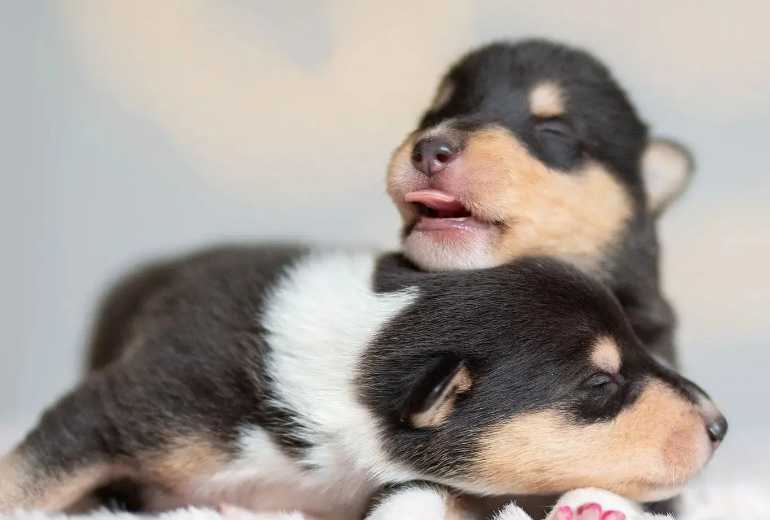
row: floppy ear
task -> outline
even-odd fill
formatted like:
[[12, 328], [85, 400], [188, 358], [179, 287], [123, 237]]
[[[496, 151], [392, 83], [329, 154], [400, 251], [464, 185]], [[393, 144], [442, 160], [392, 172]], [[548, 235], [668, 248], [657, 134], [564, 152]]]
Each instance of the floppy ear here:
[[641, 171], [645, 187], [648, 212], [657, 217], [685, 190], [694, 170], [694, 161], [689, 151], [683, 146], [673, 141], [661, 139], [651, 139], [643, 153], [642, 158]]
[[470, 390], [472, 383], [471, 375], [464, 362], [458, 357], [452, 354], [446, 354], [431, 360], [424, 369], [411, 389], [400, 419], [415, 428], [427, 428], [439, 426], [444, 423], [453, 411], [458, 396]]
[[455, 90], [454, 83], [449, 77], [444, 77], [438, 87], [435, 93], [428, 111], [436, 110], [444, 106], [451, 98]]

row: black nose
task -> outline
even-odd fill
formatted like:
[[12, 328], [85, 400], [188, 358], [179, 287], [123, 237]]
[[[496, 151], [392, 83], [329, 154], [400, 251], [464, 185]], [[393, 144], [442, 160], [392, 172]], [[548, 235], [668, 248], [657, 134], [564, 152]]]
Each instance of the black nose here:
[[710, 438], [712, 442], [721, 442], [726, 435], [728, 428], [728, 423], [725, 417], [720, 414], [717, 418], [709, 422], [706, 426], [707, 431]]
[[419, 140], [415, 145], [411, 157], [413, 165], [421, 172], [428, 176], [434, 175], [444, 169], [457, 155], [457, 147], [444, 138], [438, 137], [429, 137]]

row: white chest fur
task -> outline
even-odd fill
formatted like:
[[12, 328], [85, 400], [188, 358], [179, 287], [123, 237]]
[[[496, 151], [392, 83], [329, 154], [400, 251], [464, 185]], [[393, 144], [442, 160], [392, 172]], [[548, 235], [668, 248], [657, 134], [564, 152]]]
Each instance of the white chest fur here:
[[382, 449], [376, 420], [368, 409], [361, 404], [355, 384], [356, 368], [366, 347], [384, 324], [413, 302], [417, 292], [411, 289], [395, 293], [377, 294], [371, 290], [376, 257], [370, 254], [340, 253], [313, 253], [288, 270], [268, 297], [263, 321], [271, 351], [265, 365], [275, 382], [276, 406], [284, 406], [299, 418], [301, 425], [297, 431], [311, 446], [302, 461], [295, 461], [284, 454], [260, 427], [244, 429], [240, 436], [241, 451], [238, 459], [217, 474], [200, 479], [186, 498], [205, 503], [230, 502], [258, 510], [300, 510], [315, 516], [343, 519], [342, 511], [348, 511], [351, 518], [358, 517], [372, 491], [383, 482], [404, 481], [420, 476], [389, 459]]

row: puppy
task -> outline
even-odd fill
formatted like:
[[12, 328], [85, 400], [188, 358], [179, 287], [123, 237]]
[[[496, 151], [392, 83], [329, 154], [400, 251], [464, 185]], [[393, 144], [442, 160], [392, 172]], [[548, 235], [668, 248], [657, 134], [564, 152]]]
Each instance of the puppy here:
[[449, 70], [418, 126], [395, 151], [388, 169], [387, 188], [403, 219], [403, 244], [405, 255], [422, 269], [433, 271], [493, 267], [526, 255], [548, 255], [567, 261], [607, 283], [621, 303], [633, 329], [650, 351], [673, 363], [672, 334], [675, 316], [659, 290], [658, 249], [655, 221], [683, 190], [692, 172], [692, 160], [686, 150], [671, 142], [650, 139], [646, 128], [626, 96], [607, 69], [587, 53], [547, 41], [533, 40], [519, 43], [497, 43], [469, 53]]
[[[421, 480], [477, 495], [548, 493], [585, 486], [598, 486], [641, 501], [669, 497], [706, 464], [726, 432], [726, 421], [701, 389], [653, 359], [638, 342], [615, 299], [602, 285], [572, 266], [545, 258], [526, 258], [493, 269], [435, 273], [421, 272], [401, 256], [256, 247], [219, 249], [157, 264], [125, 280], [107, 300], [91, 360], [100, 368], [45, 413], [38, 424], [12, 453], [0, 460], [0, 512], [16, 508], [65, 509], [94, 488], [125, 478], [140, 486], [143, 508], [154, 511], [179, 505], [231, 503], [262, 511], [297, 509], [315, 518], [360, 518], [376, 488]], [[446, 506], [465, 515], [460, 499]]]

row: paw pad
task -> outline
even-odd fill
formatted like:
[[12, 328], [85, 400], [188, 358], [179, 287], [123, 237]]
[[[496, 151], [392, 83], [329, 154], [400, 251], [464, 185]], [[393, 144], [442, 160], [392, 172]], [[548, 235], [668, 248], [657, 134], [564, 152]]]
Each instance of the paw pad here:
[[553, 520], [626, 520], [626, 515], [620, 511], [612, 510], [608, 510], [604, 511], [600, 504], [592, 502], [580, 506], [575, 510], [568, 506], [561, 506], [555, 513]]

